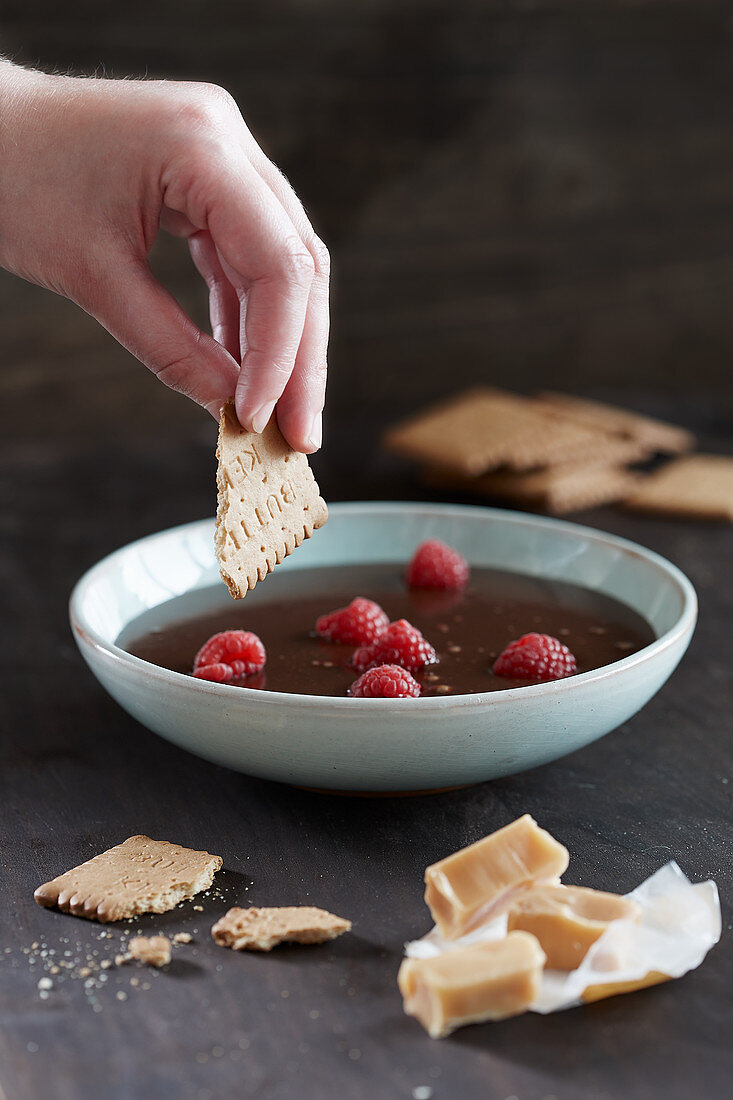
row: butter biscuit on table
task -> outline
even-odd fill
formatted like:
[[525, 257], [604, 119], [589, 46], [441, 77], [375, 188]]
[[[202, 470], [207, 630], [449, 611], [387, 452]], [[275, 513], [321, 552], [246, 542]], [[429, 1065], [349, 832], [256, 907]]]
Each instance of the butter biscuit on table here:
[[[459, 475], [449, 471], [433, 469], [426, 471], [425, 480], [433, 488], [454, 490], [540, 509], [558, 515], [616, 502], [627, 497], [637, 482], [639, 475], [633, 471], [620, 466], [591, 463], [582, 464], [568, 463], [527, 472], [497, 470], [472, 478]], [[619, 454], [639, 454], [635, 443], [631, 443], [631, 450], [626, 450], [630, 442], [620, 440]]]
[[217, 448], [218, 469], [217, 476], [218, 500], [215, 539], [215, 549], [221, 575], [234, 599], [241, 598], [327, 521], [328, 511], [305, 455], [291, 449], [281, 434], [274, 414], [261, 434], [247, 431], [239, 424], [232, 401], [222, 407]]
[[733, 457], [704, 454], [695, 454], [673, 460], [643, 478], [624, 500], [625, 506], [638, 511], [668, 515], [674, 517], [723, 521], [733, 521]]
[[634, 411], [567, 394], [545, 391], [538, 394], [538, 401], [550, 413], [567, 420], [574, 421], [581, 425], [635, 440], [647, 447], [650, 453], [675, 454], [691, 450], [695, 443], [695, 437], [690, 431], [638, 413]]
[[[510, 470], [526, 471], [561, 462], [596, 460], [608, 449], [607, 464], [617, 460], [619, 434], [558, 416], [554, 409], [537, 400], [486, 387], [479, 387], [462, 392], [453, 398], [427, 409], [390, 429], [385, 436], [385, 445], [389, 451], [431, 466], [438, 466], [466, 476], [475, 476], [504, 467]], [[632, 448], [624, 447], [623, 461], [642, 457], [651, 452], [637, 444]]]
[[120, 921], [143, 913], [161, 913], [175, 908], [181, 901], [188, 900], [211, 886], [215, 873], [223, 866], [221, 857], [140, 835], [132, 837], [37, 888], [34, 894], [35, 902], [44, 907], [56, 907], [64, 912], [102, 922]]

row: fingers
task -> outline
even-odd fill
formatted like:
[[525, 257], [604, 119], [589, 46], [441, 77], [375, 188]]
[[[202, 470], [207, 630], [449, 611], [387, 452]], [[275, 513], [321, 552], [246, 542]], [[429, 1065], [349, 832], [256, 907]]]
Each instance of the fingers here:
[[293, 370], [277, 407], [279, 426], [286, 438], [300, 440], [299, 449], [309, 453], [318, 449], [322, 440], [321, 416], [325, 401], [329, 328], [329, 295], [330, 261], [328, 250], [316, 235], [299, 200], [286, 178], [264, 154], [245, 127], [244, 147], [254, 166], [288, 214], [314, 261], [314, 273], [302, 335]]
[[[293, 251], [291, 267], [286, 265], [276, 274], [262, 277], [252, 282], [247, 290], [242, 329], [244, 334], [242, 365], [235, 394], [237, 413], [240, 421], [259, 433], [265, 427], [292, 374], [303, 334], [314, 267], [307, 253]], [[306, 438], [286, 436], [294, 447], [300, 449]]]
[[209, 290], [209, 312], [214, 339], [226, 349], [232, 357], [238, 361], [241, 355], [240, 340], [240, 302], [236, 292], [223, 270], [215, 245], [209, 233], [204, 230], [189, 236], [188, 243], [195, 266], [205, 281]]
[[[304, 332], [315, 263], [284, 208], [241, 152], [238, 160], [229, 156], [223, 163], [213, 163], [206, 179], [199, 174], [165, 196], [168, 205], [186, 215], [194, 226], [208, 228], [219, 264], [238, 300], [240, 345], [242, 363], [235, 394], [238, 417], [243, 426], [260, 432], [269, 419], [292, 374]], [[197, 256], [215, 287], [218, 283], [212, 253], [202, 242]], [[227, 304], [216, 317], [226, 316], [228, 348], [232, 346], [234, 322], [232, 300], [228, 295]], [[298, 449], [310, 447], [308, 433], [295, 430], [284, 433], [292, 446]]]
[[325, 401], [327, 366], [326, 356], [329, 324], [328, 291], [328, 278], [314, 276], [308, 303], [308, 310], [301, 340], [292, 373], [277, 406], [278, 423], [283, 435], [289, 440], [297, 438], [300, 442], [299, 448], [307, 454], [319, 449], [322, 441], [322, 412]]
[[220, 343], [197, 328], [170, 294], [155, 278], [145, 262], [132, 259], [107, 280], [99, 279], [91, 302], [80, 302], [117, 340], [139, 359], [166, 385], [196, 401], [217, 418], [222, 404], [234, 393], [238, 372], [237, 362]]

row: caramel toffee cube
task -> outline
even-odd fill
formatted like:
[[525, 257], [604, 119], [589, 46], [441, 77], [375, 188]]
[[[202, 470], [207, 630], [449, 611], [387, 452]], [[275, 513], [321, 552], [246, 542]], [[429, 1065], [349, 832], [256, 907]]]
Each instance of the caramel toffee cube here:
[[500, 1020], [525, 1012], [538, 995], [545, 956], [535, 936], [522, 932], [513, 932], [501, 941], [488, 942], [448, 951], [438, 956], [425, 959], [408, 958], [402, 962], [397, 981], [403, 997], [404, 1012], [417, 1018], [432, 1038], [444, 1037], [461, 1025], [490, 1020]]
[[590, 948], [614, 920], [625, 919], [638, 920], [640, 915], [639, 907], [632, 900], [613, 894], [580, 887], [544, 885], [536, 887], [526, 892], [513, 903], [508, 913], [508, 930], [522, 930], [533, 934], [538, 940], [547, 957], [547, 966], [554, 969], [572, 970], [578, 967]]
[[497, 911], [513, 897], [513, 892], [538, 880], [550, 880], [559, 876], [566, 870], [569, 860], [569, 852], [527, 814], [507, 826], [427, 868], [425, 874], [425, 900], [442, 935], [449, 940], [457, 938], [476, 925], [492, 911]]

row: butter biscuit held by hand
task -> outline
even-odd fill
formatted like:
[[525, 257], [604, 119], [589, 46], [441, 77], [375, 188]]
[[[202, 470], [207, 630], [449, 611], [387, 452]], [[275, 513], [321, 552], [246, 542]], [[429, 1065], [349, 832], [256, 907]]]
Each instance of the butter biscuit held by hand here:
[[327, 521], [328, 511], [305, 455], [290, 448], [283, 437], [274, 414], [261, 434], [244, 430], [238, 421], [233, 403], [229, 402], [222, 408], [217, 449], [217, 484], [218, 494], [215, 548], [221, 574], [233, 598], [241, 598]]

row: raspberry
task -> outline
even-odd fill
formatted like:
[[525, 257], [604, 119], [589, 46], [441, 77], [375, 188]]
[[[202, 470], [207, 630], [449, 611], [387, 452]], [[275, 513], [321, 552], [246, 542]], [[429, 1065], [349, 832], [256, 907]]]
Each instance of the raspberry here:
[[531, 633], [523, 636], [509, 644], [496, 660], [493, 666], [493, 673], [500, 677], [518, 678], [544, 682], [560, 679], [575, 674], [577, 670], [576, 659], [569, 649], [557, 639], [545, 634]]
[[330, 641], [353, 645], [365, 645], [374, 641], [389, 626], [389, 618], [380, 606], [373, 601], [362, 597], [356, 597], [348, 606], [333, 611], [320, 617], [316, 623], [316, 633]]
[[408, 586], [413, 588], [454, 590], [464, 587], [469, 578], [469, 567], [465, 558], [454, 549], [437, 539], [431, 539], [421, 544], [416, 550], [408, 567], [406, 577]]
[[351, 686], [349, 693], [352, 697], [365, 698], [383, 697], [388, 698], [397, 698], [418, 697], [421, 691], [420, 686], [408, 671], [399, 666], [391, 664], [384, 664], [369, 670], [359, 677]]
[[385, 664], [395, 664], [410, 671], [414, 671], [432, 663], [436, 663], [438, 659], [434, 649], [417, 628], [404, 619], [400, 619], [391, 623], [375, 642], [357, 649], [352, 658], [353, 667], [360, 672]]
[[212, 664], [201, 665], [193, 670], [193, 676], [199, 678], [215, 682], [227, 682], [235, 677], [232, 667], [227, 664], [221, 662], [211, 663]]
[[214, 635], [201, 648], [194, 658], [193, 675], [199, 678], [221, 682], [258, 672], [264, 667], [266, 660], [265, 648], [257, 635], [251, 632], [240, 630], [229, 630]]

